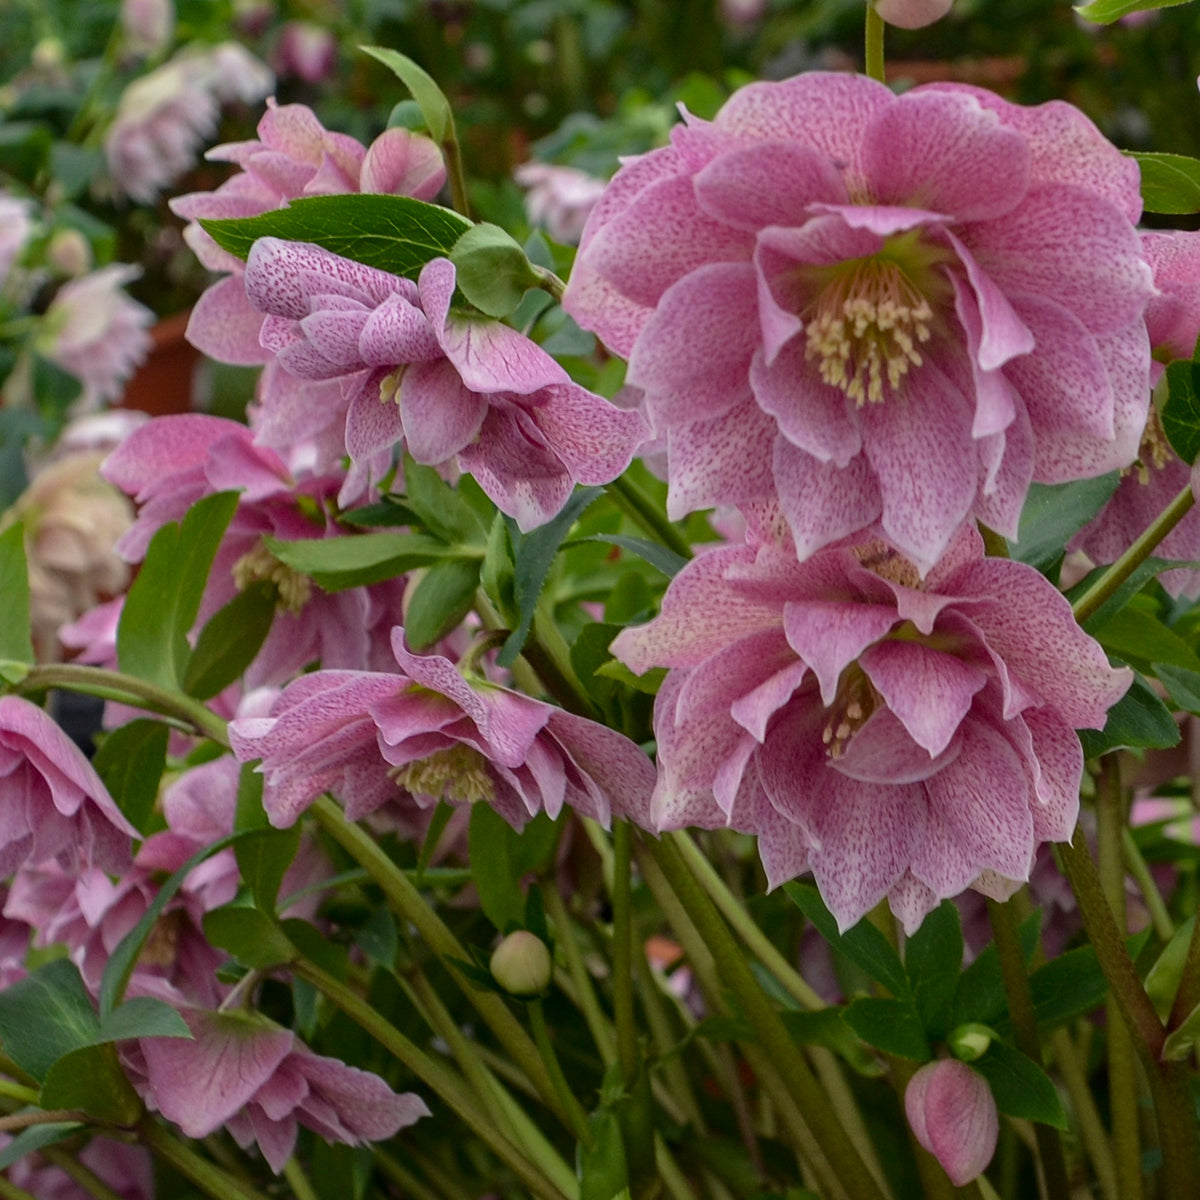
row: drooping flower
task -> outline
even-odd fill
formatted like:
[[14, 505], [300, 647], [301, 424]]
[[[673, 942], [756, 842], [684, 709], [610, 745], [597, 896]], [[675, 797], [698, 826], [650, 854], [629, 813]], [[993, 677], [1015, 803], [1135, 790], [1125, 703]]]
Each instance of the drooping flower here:
[[260, 336], [284, 372], [309, 380], [341, 380], [346, 406], [345, 446], [353, 462], [374, 473], [401, 441], [418, 463], [437, 465], [451, 462], [474, 476], [488, 496], [524, 530], [547, 522], [563, 508], [576, 483], [608, 483], [624, 470], [647, 432], [639, 414], [619, 409], [573, 382], [563, 367], [535, 343], [502, 322], [453, 310], [456, 270], [448, 259], [436, 258], [424, 265], [417, 283], [343, 258], [317, 246], [267, 237], [255, 242], [246, 264], [245, 288], [252, 305], [268, 315]]
[[443, 656], [411, 654], [398, 627], [391, 636], [399, 673], [317, 671], [287, 684], [267, 717], [234, 720], [229, 727], [233, 751], [242, 762], [262, 759], [265, 809], [273, 825], [288, 828], [321, 793], [330, 791], [340, 800], [349, 819], [357, 820], [383, 808], [416, 811], [433, 807], [441, 799], [457, 804], [487, 802], [517, 828], [542, 811], [554, 819], [566, 805], [608, 826], [612, 816], [644, 815], [653, 780], [653, 767], [639, 748], [620, 733], [554, 706], [477, 678], [468, 679]]
[[1056, 482], [1099, 474], [1132, 462], [1146, 414], [1148, 349], [1143, 313], [1153, 289], [1133, 223], [1141, 212], [1137, 169], [1076, 110], [1059, 101], [1028, 109], [965, 85], [933, 84], [897, 95], [866, 77], [817, 73], [742, 88], [710, 122], [688, 116], [667, 146], [625, 163], [591, 215], [564, 302], [570, 314], [629, 360], [628, 383], [642, 389], [654, 432], [668, 441], [671, 515], [722, 503], [780, 501], [801, 557], [878, 521], [887, 540], [926, 573], [970, 516], [1013, 538], [1029, 481]]
[[530, 161], [518, 165], [513, 172], [514, 180], [527, 190], [525, 200], [527, 214], [531, 224], [543, 226], [553, 239], [566, 244], [578, 244], [587, 218], [606, 186], [605, 181], [577, 168], [549, 163]]
[[282, 28], [272, 62], [277, 74], [284, 78], [294, 76], [310, 84], [316, 84], [329, 77], [337, 66], [338, 42], [333, 32], [316, 22], [290, 19]]
[[122, 814], [92, 766], [51, 717], [35, 705], [15, 695], [0, 697], [0, 866], [0, 874], [9, 875], [25, 861], [36, 863], [56, 858], [71, 864], [93, 865], [112, 872], [120, 872], [130, 861], [129, 839], [140, 835]]
[[135, 55], [149, 56], [165, 48], [172, 37], [176, 16], [173, 0], [122, 0], [120, 15], [121, 28], [126, 48]]
[[252, 1014], [181, 1009], [194, 1038], [145, 1038], [138, 1043], [144, 1066], [145, 1099], [190, 1137], [205, 1137], [223, 1125], [243, 1148], [257, 1143], [272, 1171], [280, 1172], [294, 1150], [299, 1125], [306, 1126], [328, 1141], [353, 1145], [385, 1140], [430, 1113], [423, 1100], [414, 1093], [397, 1094], [378, 1075], [314, 1053], [288, 1030]]
[[[1096, 517], [1071, 541], [1070, 549], [1083, 551], [1095, 564], [1113, 563], [1145, 531], [1189, 481], [1189, 468], [1172, 449], [1163, 429], [1157, 404], [1164, 399], [1156, 388], [1156, 403], [1151, 403], [1135, 463], [1124, 471], [1116, 491]], [[1168, 361], [1192, 358], [1200, 332], [1200, 233], [1189, 231], [1142, 234], [1142, 244], [1159, 292], [1147, 306], [1146, 321], [1153, 354], [1151, 381], [1159, 385]], [[1159, 544], [1154, 553], [1169, 561], [1200, 562], [1200, 510], [1192, 509]], [[1181, 568], [1162, 572], [1158, 579], [1172, 596], [1200, 596], [1200, 568]]]
[[912, 1077], [905, 1091], [905, 1109], [909, 1124], [919, 1143], [938, 1160], [955, 1187], [962, 1187], [981, 1174], [992, 1159], [998, 1139], [999, 1121], [995, 1100], [983, 1076], [966, 1064], [954, 1058], [924, 1064]]
[[612, 651], [635, 671], [670, 667], [654, 706], [660, 773], [650, 812], [652, 829], [725, 825], [759, 834], [759, 852], [772, 887], [810, 869], [826, 903], [844, 930], [885, 897], [910, 931], [942, 900], [970, 886], [1003, 897], [1028, 876], [1038, 844], [1071, 837], [1083, 764], [1076, 727], [1098, 727], [1129, 684], [1130, 671], [1111, 669], [1100, 647], [1076, 625], [1066, 600], [1036, 570], [1014, 561], [983, 557], [980, 537], [968, 527], [922, 583], [915, 565], [878, 540], [829, 547], [803, 562], [773, 543], [715, 548], [692, 561], [671, 581], [658, 619], [618, 635]]
[[138, 268], [124, 264], [111, 264], [65, 284], [50, 303], [37, 336], [39, 349], [46, 357], [80, 380], [84, 388], [74, 407], [79, 412], [87, 412], [119, 397], [123, 385], [150, 350], [151, 340], [148, 329], [154, 318], [151, 311], [125, 294], [123, 287], [138, 275]]

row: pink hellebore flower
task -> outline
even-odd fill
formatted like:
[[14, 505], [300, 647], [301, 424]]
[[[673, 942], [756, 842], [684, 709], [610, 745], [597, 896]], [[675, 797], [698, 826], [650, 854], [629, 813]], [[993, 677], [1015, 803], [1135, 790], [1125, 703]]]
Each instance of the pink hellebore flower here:
[[1154, 286], [1133, 223], [1140, 216], [1139, 171], [1075, 109], [1058, 101], [1028, 109], [963, 84], [922, 85], [898, 96], [873, 79], [814, 73], [742, 88], [710, 122], [687, 116], [668, 145], [625, 163], [588, 221], [564, 303], [575, 318], [629, 360], [628, 383], [642, 390], [654, 433], [668, 440], [671, 515], [710, 505], [779, 499], [802, 557], [878, 521], [887, 540], [926, 574], [969, 516], [1013, 538], [1028, 485], [1097, 475], [1132, 462], [1147, 410], [1148, 347], [1143, 313]]
[[573, 167], [533, 161], [516, 166], [512, 176], [518, 184], [527, 189], [525, 204], [530, 223], [544, 227], [554, 240], [577, 246], [588, 216], [605, 189], [606, 181]]
[[[1136, 462], [1124, 472], [1116, 491], [1102, 510], [1073, 540], [1070, 548], [1081, 550], [1096, 564], [1114, 562], [1145, 531], [1189, 481], [1189, 468], [1175, 453], [1166, 438], [1156, 406], [1151, 403]], [[1151, 380], [1158, 383], [1169, 361], [1192, 358], [1200, 332], [1200, 232], [1176, 231], [1169, 233], [1143, 233], [1142, 244], [1160, 294], [1152, 299], [1146, 310], [1146, 322], [1153, 353]], [[1191, 510], [1155, 549], [1155, 554], [1167, 560], [1200, 561], [1200, 509]], [[1200, 596], [1200, 568], [1167, 570], [1158, 577], [1170, 595]]]
[[115, 263], [64, 284], [46, 311], [38, 338], [40, 352], [83, 383], [83, 392], [75, 404], [77, 412], [98, 409], [104, 402], [119, 399], [123, 385], [150, 350], [151, 340], [148, 328], [154, 318], [151, 311], [127, 296], [122, 288], [140, 273], [136, 267]]
[[919, 1143], [938, 1160], [955, 1187], [962, 1187], [979, 1176], [991, 1161], [998, 1141], [999, 1123], [995, 1101], [985, 1079], [968, 1065], [954, 1058], [927, 1063], [914, 1074], [905, 1091], [905, 1109], [909, 1124]]
[[830, 547], [803, 562], [774, 545], [719, 547], [694, 559], [671, 581], [658, 619], [618, 635], [612, 651], [638, 673], [656, 665], [671, 667], [655, 703], [660, 778], [651, 804], [652, 829], [725, 825], [759, 834], [759, 850], [771, 887], [810, 869], [841, 929], [852, 926], [884, 896], [910, 933], [939, 901], [971, 886], [1004, 897], [1029, 874], [1038, 843], [1071, 837], [1083, 764], [1076, 727], [1098, 727], [1129, 684], [1131, 672], [1111, 669], [1100, 647], [1076, 625], [1067, 602], [1039, 572], [1014, 561], [983, 557], [980, 536], [968, 526], [922, 583], [915, 566], [879, 541]]
[[[154, 1165], [150, 1151], [144, 1147], [115, 1141], [99, 1136], [92, 1138], [77, 1154], [77, 1161], [92, 1171], [122, 1200], [155, 1200], [155, 1184]], [[35, 1152], [25, 1155], [6, 1169], [6, 1177], [10, 1183], [40, 1200], [93, 1200], [94, 1194], [56, 1165], [51, 1165]], [[7, 1146], [12, 1140], [10, 1135], [4, 1133], [0, 1138], [0, 1147]]]
[[253, 246], [246, 264], [245, 288], [252, 305], [269, 315], [262, 327], [261, 339], [287, 373], [309, 380], [340, 379], [347, 399], [345, 444], [352, 461], [374, 474], [402, 440], [417, 463], [438, 465], [452, 461], [475, 478], [490, 498], [525, 530], [546, 523], [563, 508], [576, 483], [605, 484], [621, 474], [647, 433], [640, 415], [619, 409], [573, 382], [560, 364], [528, 338], [501, 322], [451, 310], [456, 273], [450, 260], [438, 257], [424, 265], [417, 283], [340, 257], [315, 245], [262, 238]]
[[123, 870], [130, 862], [129, 838], [140, 836], [115, 804], [98, 775], [80, 751], [53, 720], [39, 707], [17, 696], [0, 696], [0, 847], [0, 875], [9, 875], [24, 862], [38, 863], [50, 859], [96, 866], [113, 873]]
[[395, 674], [322, 671], [303, 676], [284, 688], [267, 718], [234, 720], [229, 727], [234, 754], [243, 762], [261, 758], [265, 780], [263, 804], [273, 825], [287, 828], [324, 790], [332, 791], [352, 821], [395, 802], [425, 809], [444, 799], [452, 803], [487, 802], [517, 828], [542, 810], [555, 819], [566, 804], [607, 826], [612, 816], [644, 816], [655, 773], [649, 761], [633, 742], [604, 726], [477, 678], [469, 680], [444, 656], [412, 654], [404, 645], [402, 629], [393, 630], [392, 648], [401, 671]]
[[387, 1139], [430, 1112], [416, 1093], [397, 1094], [377, 1075], [314, 1053], [289, 1031], [264, 1019], [236, 1012], [212, 1012], [185, 1008], [181, 1013], [195, 1037], [140, 1039], [149, 1102], [191, 1138], [205, 1137], [224, 1125], [242, 1147], [257, 1143], [272, 1170], [279, 1174], [294, 1150], [299, 1125], [307, 1126], [327, 1141], [354, 1145]]

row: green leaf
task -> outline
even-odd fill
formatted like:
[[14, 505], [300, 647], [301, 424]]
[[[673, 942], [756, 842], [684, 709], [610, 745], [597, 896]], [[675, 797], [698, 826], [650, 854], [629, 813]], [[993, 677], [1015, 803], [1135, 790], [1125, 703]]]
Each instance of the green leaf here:
[[515, 598], [519, 614], [519, 624], [506, 641], [496, 659], [498, 666], [509, 667], [521, 651], [531, 627], [538, 600], [558, 549], [570, 529], [582, 512], [603, 493], [599, 487], [577, 488], [561, 511], [548, 523], [523, 535], [511, 519], [507, 522], [514, 553], [514, 576]]
[[[64, 1139], [83, 1127], [80, 1123], [63, 1122], [32, 1126], [23, 1130], [0, 1151], [0, 1171], [5, 1169], [36, 1150]], [[30, 1109], [20, 1111], [36, 1111]]]
[[1170, 940], [1158, 956], [1145, 978], [1144, 987], [1161, 1020], [1166, 1021], [1172, 1008], [1186, 962], [1196, 917], [1195, 913], [1176, 929]]
[[1061, 559], [1067, 542], [1095, 516], [1116, 490], [1120, 477], [1117, 471], [1099, 477], [1057, 485], [1031, 484], [1022, 510], [1017, 540], [1010, 543], [1011, 556], [1047, 574]]
[[[865, 1047], [846, 1022], [840, 1008], [831, 1007], [815, 1011], [787, 1010], [781, 1011], [780, 1016], [791, 1037], [801, 1044], [823, 1046], [837, 1053], [860, 1075], [879, 1076], [884, 1069], [876, 1055]], [[754, 1040], [750, 1037], [742, 1040]]]
[[249, 888], [257, 908], [268, 915], [274, 915], [276, 901], [283, 878], [293, 861], [299, 844], [301, 826], [297, 823], [288, 829], [269, 829], [248, 834], [235, 845], [235, 856], [243, 880]]
[[1176, 154], [1129, 152], [1129, 156], [1138, 162], [1141, 174], [1141, 194], [1146, 211], [1161, 214], [1188, 214], [1200, 211], [1200, 160]]
[[[1140, 564], [1098, 608], [1083, 623], [1083, 628], [1090, 633], [1106, 624], [1114, 615], [1130, 603], [1131, 599], [1143, 588], [1147, 581], [1165, 571], [1189, 565], [1178, 561], [1171, 561], [1154, 556], [1150, 556]], [[1090, 587], [1104, 572], [1106, 568], [1100, 566], [1067, 591], [1067, 596], [1073, 603], [1088, 591]]]
[[1184, 462], [1192, 465], [1200, 452], [1200, 364], [1183, 359], [1167, 364], [1165, 375], [1169, 394], [1160, 414], [1163, 430], [1171, 446]]
[[1198, 1004], [1166, 1038], [1163, 1045], [1162, 1056], [1165, 1061], [1180, 1061], [1190, 1056], [1200, 1036], [1200, 1004]]
[[1146, 670], [1152, 662], [1158, 661], [1200, 673], [1200, 660], [1189, 644], [1152, 613], [1139, 606], [1129, 605], [1114, 615], [1100, 627], [1091, 630], [1092, 634], [1109, 653]]
[[816, 887], [812, 884], [791, 882], [784, 885], [784, 890], [830, 945], [867, 973], [870, 978], [881, 984], [897, 998], [910, 997], [908, 976], [896, 952], [881, 932], [865, 918], [843, 934], [839, 933], [836, 921], [825, 905]]
[[34, 1079], [43, 1082], [53, 1064], [64, 1055], [93, 1042], [101, 1025], [77, 967], [67, 959], [57, 959], [39, 968], [31, 974], [0, 991], [0, 1038], [5, 1054]]
[[1188, 0], [1093, 0], [1089, 4], [1077, 6], [1075, 10], [1080, 16], [1097, 24], [1109, 24], [1131, 13], [1175, 6]]
[[0, 622], [0, 660], [33, 664], [34, 654], [31, 638], [30, 595], [23, 525], [17, 522], [0, 534], [0, 594], [4, 607], [4, 620]]
[[480, 223], [465, 232], [456, 244], [449, 257], [456, 267], [457, 285], [469, 302], [489, 317], [500, 318], [509, 315], [518, 305], [527, 290], [538, 285], [539, 279], [521, 247], [506, 231], [491, 223]]
[[863, 1041], [882, 1051], [918, 1061], [928, 1061], [931, 1051], [920, 1019], [912, 1000], [872, 997], [861, 997], [851, 1002], [844, 1011], [844, 1021]]
[[405, 615], [405, 635], [411, 649], [417, 652], [427, 649], [458, 626], [472, 608], [479, 583], [481, 560], [473, 558], [458, 558], [438, 563], [428, 569], [407, 600]]
[[386, 580], [418, 567], [428, 566], [454, 554], [442, 541], [421, 534], [373, 533], [338, 538], [310, 539], [289, 542], [270, 537], [263, 538], [267, 549], [285, 565], [311, 578], [325, 591], [334, 592]]
[[433, 467], [417, 463], [407, 454], [404, 460], [404, 504], [420, 524], [436, 537], [449, 545], [459, 543], [483, 546], [488, 532], [475, 510], [459, 489], [449, 485]]
[[454, 123], [450, 103], [433, 78], [413, 60], [391, 49], [377, 46], [363, 46], [359, 48], [389, 68], [408, 89], [419, 106], [432, 139], [441, 144], [454, 135]]
[[214, 614], [199, 632], [184, 678], [184, 690], [196, 699], [205, 700], [212, 698], [238, 679], [259, 652], [271, 628], [276, 610], [278, 590], [275, 584], [265, 579], [251, 583]]
[[107, 1043], [90, 1045], [76, 1049], [55, 1062], [48, 1072], [39, 1096], [39, 1105], [48, 1110], [79, 1109], [101, 1120], [127, 1126], [135, 1124], [143, 1112], [143, 1105], [120, 1066], [114, 1045]]
[[[991, 1025], [1007, 1017], [1007, 999], [995, 944], [991, 942], [959, 976], [950, 1023], [951, 1029], [970, 1022]], [[1037, 910], [1020, 923], [1019, 936], [1024, 964], [1028, 967], [1039, 940], [1041, 916]]]
[[259, 910], [238, 905], [228, 905], [209, 911], [203, 917], [203, 930], [206, 938], [213, 945], [225, 950], [242, 963], [254, 969], [264, 970], [294, 961], [297, 953], [296, 948], [274, 920]]
[[1177, 707], [1195, 715], [1200, 715], [1200, 672], [1171, 664], [1156, 662], [1152, 664], [1156, 676], [1165, 686], [1171, 699]]
[[1077, 732], [1086, 758], [1094, 758], [1111, 750], [1126, 747], [1169, 748], [1179, 743], [1181, 735], [1172, 713], [1140, 676], [1135, 674], [1131, 688], [1109, 711], [1104, 731], [1081, 730]]
[[105, 737], [94, 759], [94, 766], [123, 814], [140, 832], [145, 833], [153, 810], [165, 764], [170, 729], [161, 721], [149, 718], [138, 718], [114, 730]]
[[1067, 1129], [1067, 1118], [1057, 1091], [1047, 1074], [1024, 1054], [1003, 1042], [995, 1040], [984, 1055], [971, 1064], [989, 1083], [999, 1111], [1008, 1115], [1050, 1125], [1061, 1130]]
[[579, 1146], [580, 1200], [628, 1200], [628, 1174], [623, 1140], [618, 1119], [611, 1110], [603, 1110], [592, 1117], [590, 1125], [593, 1140], [591, 1147]]
[[1094, 949], [1089, 945], [1065, 952], [1042, 966], [1030, 976], [1030, 986], [1037, 1023], [1044, 1028], [1053, 1028], [1090, 1012], [1102, 1004], [1107, 993], [1107, 982], [1099, 966]]
[[255, 241], [265, 236], [318, 245], [337, 255], [395, 275], [416, 279], [428, 261], [448, 255], [471, 222], [454, 211], [408, 197], [377, 194], [347, 194], [293, 199], [287, 207], [248, 218], [203, 219], [200, 223], [221, 247], [245, 260]]
[[962, 963], [963, 941], [957, 908], [948, 900], [927, 915], [918, 930], [907, 940], [903, 962], [911, 985], [916, 1008], [925, 1029], [931, 1037], [942, 1039], [949, 1030], [949, 1016]]
[[511, 925], [521, 925], [525, 909], [524, 898], [513, 862], [513, 830], [504, 819], [487, 804], [479, 803], [471, 807], [468, 835], [469, 864], [483, 912], [497, 929], [504, 933]]
[[600, 542], [616, 545], [638, 556], [669, 578], [673, 578], [686, 564], [687, 560], [659, 543], [631, 536], [598, 534], [579, 540], [590, 542]]
[[665, 668], [652, 668], [641, 675], [636, 675], [623, 663], [613, 658], [595, 669], [594, 674], [624, 683], [638, 691], [652, 696], [657, 694], [667, 673]]
[[234, 834], [244, 834], [254, 831], [265, 831], [272, 828], [262, 803], [264, 784], [264, 777], [261, 772], [255, 769], [254, 763], [243, 763], [239, 773], [238, 786], [235, 809]]
[[337, 979], [345, 980], [348, 972], [349, 956], [347, 946], [329, 938], [326, 932], [299, 918], [289, 918], [280, 923], [282, 931], [295, 949], [306, 958]]
[[154, 1037], [174, 1037], [191, 1038], [192, 1034], [179, 1012], [168, 1003], [153, 997], [139, 996], [125, 1001], [102, 1021], [96, 1037], [96, 1042], [115, 1042], [133, 1038]]
[[137, 576], [126, 597], [117, 633], [118, 662], [122, 671], [173, 690], [179, 690], [186, 673], [190, 650], [186, 636], [194, 623], [214, 556], [238, 502], [237, 492], [223, 492], [202, 499], [189, 510], [181, 524], [170, 523], [159, 529], [153, 538]]

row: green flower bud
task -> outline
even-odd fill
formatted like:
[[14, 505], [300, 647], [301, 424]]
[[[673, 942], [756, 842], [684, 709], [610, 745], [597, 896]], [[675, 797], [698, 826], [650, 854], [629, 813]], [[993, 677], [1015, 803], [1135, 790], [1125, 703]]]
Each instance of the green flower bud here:
[[962, 1062], [971, 1062], [979, 1058], [986, 1052], [996, 1035], [990, 1027], [977, 1023], [968, 1023], [959, 1026], [948, 1035], [947, 1042], [952, 1054]]
[[528, 931], [518, 930], [504, 938], [494, 951], [490, 961], [490, 969], [495, 980], [502, 988], [514, 996], [525, 997], [535, 996], [548, 986], [552, 972], [552, 962], [549, 950], [545, 943]]

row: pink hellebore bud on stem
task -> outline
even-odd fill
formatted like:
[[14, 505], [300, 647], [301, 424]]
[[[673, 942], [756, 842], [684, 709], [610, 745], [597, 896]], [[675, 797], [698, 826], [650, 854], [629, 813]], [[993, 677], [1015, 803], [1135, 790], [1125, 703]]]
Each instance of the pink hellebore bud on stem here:
[[966, 1064], [953, 1058], [926, 1064], [913, 1075], [905, 1092], [905, 1110], [911, 1128], [919, 1143], [938, 1160], [955, 1186], [961, 1187], [978, 1177], [990, 1162], [997, 1144], [999, 1125], [995, 1101], [985, 1079]]
[[953, 0], [876, 0], [874, 7], [879, 16], [888, 24], [904, 29], [918, 29], [933, 23], [945, 16], [952, 6]]

